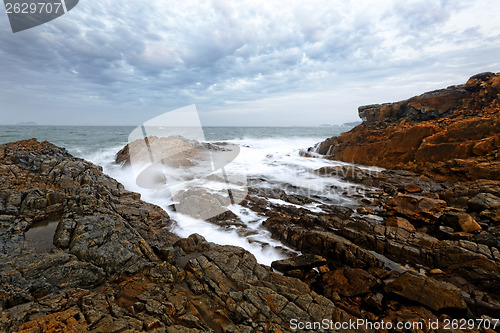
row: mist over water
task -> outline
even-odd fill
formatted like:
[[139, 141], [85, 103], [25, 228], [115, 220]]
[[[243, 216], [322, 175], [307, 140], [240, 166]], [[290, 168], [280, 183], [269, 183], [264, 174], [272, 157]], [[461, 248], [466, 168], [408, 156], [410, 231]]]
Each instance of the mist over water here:
[[[208, 241], [224, 245], [233, 245], [242, 247], [254, 254], [259, 263], [268, 265], [275, 260], [288, 257], [293, 251], [271, 237], [270, 233], [261, 226], [266, 217], [235, 203], [229, 207], [244, 225], [233, 224], [221, 226], [174, 212], [170, 208], [172, 204], [168, 187], [149, 189], [142, 188], [137, 185], [130, 167], [125, 167], [115, 164], [115, 154], [127, 144], [128, 135], [134, 127], [47, 127], [43, 126], [29, 127], [7, 127], [3, 126], [0, 136], [0, 143], [35, 137], [40, 141], [47, 140], [57, 145], [65, 147], [69, 152], [103, 167], [105, 173], [121, 182], [128, 190], [140, 193], [143, 200], [157, 205], [166, 210], [175, 222], [172, 231], [182, 237], [197, 233], [205, 237]], [[327, 165], [342, 165], [346, 163], [303, 157], [299, 156], [299, 150], [309, 147], [322, 140], [348, 130], [344, 127], [314, 128], [281, 128], [209, 127], [203, 129], [209, 142], [224, 141], [240, 145], [240, 153], [235, 160], [225, 167], [226, 171], [246, 175], [250, 182], [254, 179], [264, 180], [256, 186], [282, 189], [291, 194], [298, 192], [302, 195], [313, 195], [317, 201], [327, 204], [352, 205], [351, 199], [340, 194], [345, 190], [356, 186], [344, 182], [334, 177], [320, 177], [311, 171]], [[299, 206], [280, 200], [267, 198], [270, 204]], [[302, 206], [312, 212], [322, 212], [316, 203]], [[213, 186], [207, 183], [207, 187]]]

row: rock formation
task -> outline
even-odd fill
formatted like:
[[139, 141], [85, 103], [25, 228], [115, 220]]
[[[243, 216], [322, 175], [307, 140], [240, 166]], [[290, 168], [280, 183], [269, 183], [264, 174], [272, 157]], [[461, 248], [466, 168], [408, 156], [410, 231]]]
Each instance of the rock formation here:
[[[206, 242], [202, 236], [194, 235], [182, 240], [167, 231], [172, 222], [163, 209], [141, 201], [138, 194], [126, 191], [121, 184], [102, 174], [101, 168], [83, 160], [73, 157], [62, 148], [33, 140], [0, 145], [0, 331], [37, 332], [83, 331], [104, 332], [220, 332], [287, 331], [292, 318], [303, 321], [346, 320], [353, 317], [333, 304], [329, 299], [316, 293], [301, 281], [272, 272], [270, 268], [258, 264], [253, 256], [245, 250], [231, 246], [221, 246]], [[34, 245], [27, 233], [38, 229], [40, 233], [52, 223], [58, 224], [55, 232], [43, 240], [51, 245], [48, 251]]]
[[309, 151], [324, 155], [325, 158], [365, 165], [372, 165], [390, 169], [403, 169], [451, 179], [500, 179], [500, 73], [482, 73], [472, 77], [464, 84], [430, 92], [400, 102], [363, 106], [359, 108], [359, 115], [363, 123], [343, 135], [325, 140]]
[[[369, 169], [355, 165], [331, 163], [315, 170], [304, 170], [314, 177], [334, 177], [348, 186], [331, 185], [330, 190], [347, 200], [339, 202], [330, 196], [303, 192], [296, 185], [273, 182], [262, 177], [248, 179], [248, 194], [240, 205], [259, 216], [262, 225], [273, 237], [302, 254], [272, 263], [272, 268], [258, 264], [252, 254], [238, 247], [212, 244], [197, 233], [182, 239], [168, 231], [175, 222], [161, 208], [141, 201], [139, 194], [126, 191], [121, 184], [103, 174], [100, 167], [72, 156], [63, 149], [35, 139], [0, 145], [0, 331], [33, 332], [87, 331], [100, 332], [295, 332], [293, 323], [345, 323], [359, 319], [374, 323], [427, 323], [439, 320], [439, 329], [408, 329], [409, 332], [442, 332], [445, 319], [481, 319], [493, 326], [500, 311], [500, 183], [498, 179], [498, 93], [500, 76], [487, 73], [473, 77], [464, 85], [422, 95], [403, 102], [360, 108], [364, 123], [342, 136], [325, 141], [305, 154], [397, 169]], [[245, 224], [233, 212], [226, 212], [206, 220], [221, 227]], [[202, 148], [201, 144], [173, 138], [180, 147]], [[118, 155], [118, 162], [124, 164], [131, 157], [128, 145]], [[494, 332], [476, 325], [474, 329], [456, 332]], [[345, 332], [370, 332], [365, 325]], [[194, 155], [181, 156], [181, 163], [191, 163]]]

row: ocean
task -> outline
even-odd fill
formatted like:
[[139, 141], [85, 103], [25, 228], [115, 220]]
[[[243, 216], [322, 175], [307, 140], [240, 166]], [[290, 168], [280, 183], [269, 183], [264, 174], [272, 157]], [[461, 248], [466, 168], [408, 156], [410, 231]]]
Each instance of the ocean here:
[[[271, 234], [260, 225], [266, 219], [257, 213], [236, 203], [228, 207], [245, 225], [221, 226], [172, 211], [172, 201], [169, 191], [162, 189], [146, 189], [138, 186], [130, 169], [114, 163], [116, 153], [127, 144], [128, 136], [135, 127], [118, 127], [36, 126], [0, 126], [0, 144], [25, 139], [36, 138], [40, 141], [46, 140], [65, 148], [73, 155], [87, 160], [102, 167], [104, 172], [119, 181], [129, 190], [141, 193], [142, 199], [164, 208], [175, 222], [172, 231], [183, 238], [195, 233], [201, 234], [209, 241], [224, 245], [233, 245], [242, 247], [253, 253], [259, 262], [268, 265], [275, 260], [289, 256], [292, 251], [278, 241], [271, 238]], [[346, 183], [335, 177], [321, 177], [311, 171], [327, 165], [342, 165], [346, 163], [313, 158], [300, 157], [299, 150], [307, 148], [329, 137], [336, 136], [351, 128], [342, 126], [330, 127], [204, 127], [203, 131], [207, 142], [223, 141], [239, 145], [240, 149], [239, 155], [226, 167], [230, 171], [245, 175], [247, 179], [264, 179], [266, 186], [278, 186], [282, 189], [292, 188], [311, 192], [326, 203], [344, 205], [349, 205], [352, 199], [342, 194], [346, 189], [357, 185]], [[313, 212], [321, 212], [320, 208], [313, 206], [303, 206]], [[275, 204], [291, 204], [275, 199], [268, 199]]]

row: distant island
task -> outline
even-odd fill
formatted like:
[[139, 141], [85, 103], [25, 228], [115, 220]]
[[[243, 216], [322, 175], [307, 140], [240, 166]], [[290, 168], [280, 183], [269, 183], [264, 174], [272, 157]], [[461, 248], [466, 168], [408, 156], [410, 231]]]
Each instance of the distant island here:
[[15, 125], [22, 126], [36, 126], [39, 124], [36, 122], [20, 122]]
[[341, 125], [342, 126], [350, 127], [354, 127], [359, 125], [363, 122], [359, 121], [354, 121], [356, 122], [348, 122]]
[[344, 123], [341, 125], [335, 125], [328, 123], [324, 123], [317, 126], [319, 127], [330, 127], [339, 126], [350, 127], [354, 127], [361, 124], [363, 122], [359, 121], [354, 121], [356, 122], [350, 122]]

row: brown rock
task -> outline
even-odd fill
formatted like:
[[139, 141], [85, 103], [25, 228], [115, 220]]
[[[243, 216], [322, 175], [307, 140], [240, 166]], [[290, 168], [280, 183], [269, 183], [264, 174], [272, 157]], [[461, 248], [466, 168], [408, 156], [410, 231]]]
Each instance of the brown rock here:
[[421, 192], [424, 190], [419, 185], [415, 184], [410, 184], [404, 187], [404, 191], [408, 193], [416, 193]]
[[82, 332], [87, 330], [87, 324], [84, 315], [75, 307], [64, 311], [51, 314], [45, 316], [25, 323], [19, 328], [19, 332]]
[[274, 261], [271, 263], [271, 267], [279, 271], [284, 272], [295, 270], [309, 270], [315, 267], [319, 267], [324, 265], [328, 262], [324, 258], [318, 255], [310, 254], [307, 254], [299, 256], [281, 260]]
[[389, 215], [395, 215], [397, 214], [409, 219], [429, 223], [434, 223], [441, 215], [446, 205], [445, 201], [437, 199], [431, 199], [423, 196], [405, 195], [399, 195], [388, 202], [385, 207]]
[[500, 207], [500, 198], [490, 193], [479, 193], [468, 201], [468, 205], [470, 210], [475, 211], [483, 211], [483, 210], [495, 208]]
[[415, 273], [406, 272], [393, 281], [388, 283], [386, 287], [387, 291], [412, 301], [417, 302], [435, 311], [458, 310], [463, 310], [468, 309], [461, 293], [460, 289], [449, 283], [441, 281], [428, 277], [414, 274]]
[[434, 275], [439, 274], [443, 274], [443, 271], [440, 269], [432, 269], [429, 273]]
[[368, 207], [359, 207], [357, 210], [358, 213], [364, 215], [374, 214], [374, 210]]
[[469, 233], [482, 230], [482, 228], [469, 214], [462, 212], [455, 212], [451, 211], [445, 213], [440, 220], [444, 225], [452, 227], [456, 231], [461, 231]]
[[500, 143], [500, 88], [498, 84], [500, 73], [472, 77], [465, 85], [454, 86], [426, 93], [401, 102], [362, 106], [358, 111], [363, 123], [350, 131], [339, 136], [325, 140], [309, 150], [330, 159], [365, 165], [373, 165], [391, 169], [403, 169], [457, 180], [486, 178], [500, 180], [500, 161], [494, 156], [498, 156]]
[[[236, 332], [267, 331], [287, 331], [292, 317], [302, 321], [341, 320], [347, 316], [346, 312], [337, 308], [330, 300], [312, 291], [308, 285], [300, 280], [275, 273], [258, 263], [253, 255], [240, 247], [216, 245], [195, 234], [182, 240], [168, 231], [171, 221], [162, 209], [139, 200], [139, 195], [127, 192], [120, 183], [103, 174], [101, 168], [83, 160], [73, 157], [64, 150], [49, 143], [31, 140], [0, 145], [0, 332], [83, 332], [89, 329], [96, 332], [155, 331], [193, 332]], [[336, 245], [337, 254], [349, 252], [349, 260], [373, 259], [368, 252], [346, 240], [332, 235], [330, 243], [324, 243], [325, 249]], [[26, 237], [34, 224], [52, 226], [43, 239], [54, 244], [53, 251], [42, 251]], [[324, 265], [325, 260], [318, 259], [315, 264]]]
[[322, 276], [322, 284], [326, 296], [332, 295], [334, 292], [347, 297], [356, 296], [368, 293], [372, 288], [378, 284], [377, 279], [365, 270], [353, 268], [346, 268], [328, 272]]
[[400, 228], [405, 229], [409, 231], [416, 231], [415, 227], [407, 220], [403, 218], [395, 216], [387, 218], [385, 222], [387, 226]]
[[494, 208], [485, 210], [480, 213], [480, 217], [488, 219], [494, 222], [500, 222], [500, 207], [496, 207]]

